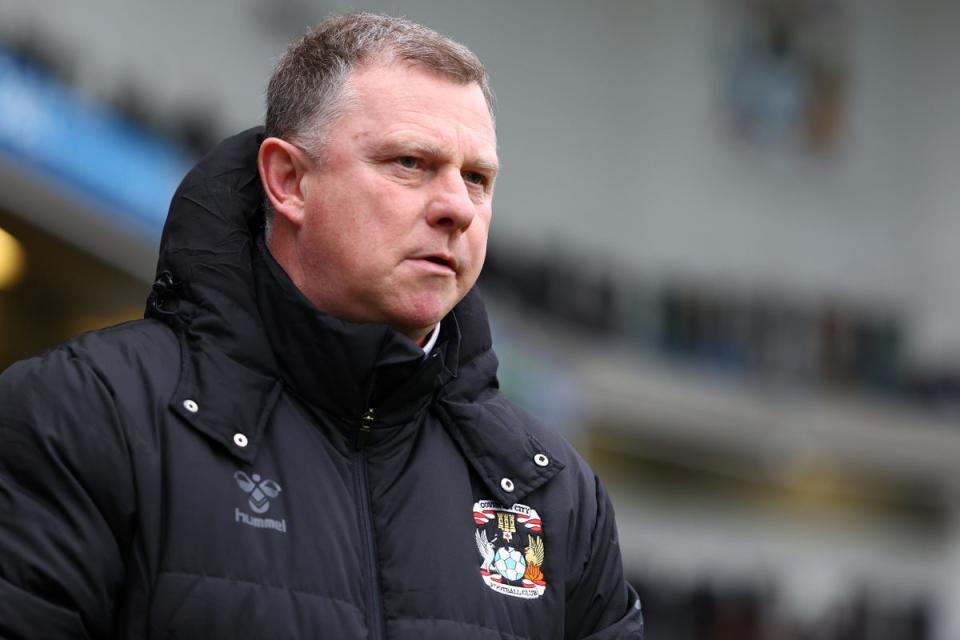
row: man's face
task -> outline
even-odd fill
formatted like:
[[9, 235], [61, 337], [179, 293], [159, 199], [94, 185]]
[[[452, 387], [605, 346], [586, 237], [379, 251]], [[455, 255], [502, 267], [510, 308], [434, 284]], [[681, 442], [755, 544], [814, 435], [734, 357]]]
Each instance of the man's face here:
[[303, 220], [293, 247], [301, 269], [293, 281], [318, 308], [332, 315], [353, 321], [386, 323], [418, 341], [459, 302], [477, 280], [485, 255], [497, 163], [495, 131], [482, 91], [476, 84], [460, 85], [423, 70], [400, 64], [375, 64], [352, 73], [348, 80], [354, 98], [347, 110], [332, 126], [319, 162], [313, 164], [303, 179]]

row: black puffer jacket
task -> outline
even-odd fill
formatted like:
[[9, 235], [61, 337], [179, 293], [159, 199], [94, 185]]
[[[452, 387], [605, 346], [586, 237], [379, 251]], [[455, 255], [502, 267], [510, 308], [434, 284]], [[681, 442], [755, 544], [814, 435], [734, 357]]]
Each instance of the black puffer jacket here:
[[611, 506], [597, 478], [566, 443], [502, 398], [497, 388], [495, 360], [482, 304], [472, 293], [443, 321], [439, 343], [427, 359], [413, 342], [384, 326], [343, 322], [315, 311], [256, 238], [262, 193], [254, 164], [259, 132], [250, 131], [228, 140], [187, 177], [174, 199], [161, 246], [158, 283], [148, 303], [147, 319], [84, 335], [37, 358], [17, 364], [0, 377], [0, 636], [7, 638], [352, 639], [641, 638], [642, 622], [636, 596], [624, 582]]

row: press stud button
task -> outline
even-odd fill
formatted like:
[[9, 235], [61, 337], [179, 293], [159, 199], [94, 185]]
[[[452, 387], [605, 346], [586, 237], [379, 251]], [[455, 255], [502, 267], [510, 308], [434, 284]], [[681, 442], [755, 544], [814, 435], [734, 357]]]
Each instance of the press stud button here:
[[237, 446], [242, 448], [247, 446], [248, 442], [248, 438], [242, 433], [235, 433], [233, 437], [234, 442]]
[[503, 478], [500, 483], [502, 489], [506, 492], [513, 492], [514, 488], [514, 484], [512, 480], [508, 478]]
[[192, 399], [188, 399], [183, 401], [183, 406], [188, 412], [193, 413], [197, 413], [199, 408], [198, 404]]
[[534, 461], [537, 466], [542, 467], [547, 467], [549, 464], [549, 460], [547, 456], [541, 453], [534, 455]]

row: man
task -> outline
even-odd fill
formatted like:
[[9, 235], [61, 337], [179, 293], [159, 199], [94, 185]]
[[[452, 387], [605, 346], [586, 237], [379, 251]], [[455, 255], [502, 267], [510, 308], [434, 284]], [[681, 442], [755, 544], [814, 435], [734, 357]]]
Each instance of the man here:
[[0, 380], [0, 634], [4, 638], [641, 638], [643, 625], [635, 592], [624, 582], [612, 511], [600, 482], [567, 444], [500, 396], [484, 309], [472, 289], [484, 258], [497, 165], [490, 92], [482, 65], [466, 48], [406, 20], [363, 14], [330, 18], [288, 49], [269, 85], [266, 132], [250, 131], [226, 141], [185, 178], [171, 206], [146, 319], [89, 334], [9, 370]]

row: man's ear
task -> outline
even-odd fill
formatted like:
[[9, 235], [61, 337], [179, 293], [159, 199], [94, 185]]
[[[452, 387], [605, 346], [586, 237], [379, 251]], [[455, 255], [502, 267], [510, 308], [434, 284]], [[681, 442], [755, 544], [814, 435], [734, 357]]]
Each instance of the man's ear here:
[[311, 162], [304, 151], [287, 141], [274, 137], [268, 137], [261, 144], [258, 154], [258, 168], [264, 190], [271, 203], [275, 213], [281, 215], [296, 227], [303, 222], [304, 204], [303, 179], [310, 167]]

